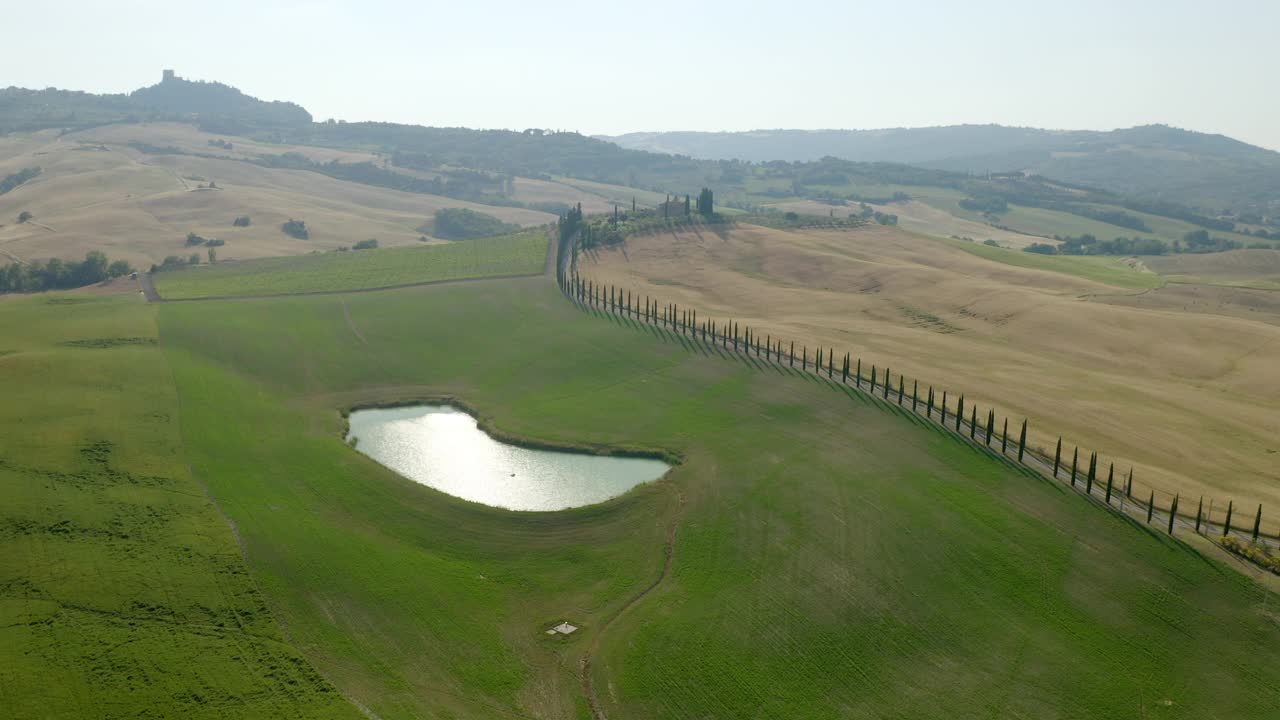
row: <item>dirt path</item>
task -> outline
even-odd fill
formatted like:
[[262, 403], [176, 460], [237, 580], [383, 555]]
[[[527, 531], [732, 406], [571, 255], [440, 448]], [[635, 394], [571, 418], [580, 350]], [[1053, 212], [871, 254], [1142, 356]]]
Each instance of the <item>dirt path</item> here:
[[153, 275], [148, 272], [140, 272], [138, 276], [140, 286], [149, 303], [163, 302], [163, 300], [155, 288]]
[[598, 650], [602, 636], [606, 633], [619, 617], [638, 604], [654, 590], [658, 588], [668, 576], [674, 560], [674, 545], [679, 524], [682, 517], [686, 502], [685, 496], [677, 490], [678, 502], [676, 513], [668, 529], [664, 550], [665, 556], [663, 567], [658, 577], [649, 585], [609, 617], [599, 631], [593, 638], [580, 660], [580, 671], [583, 690], [594, 720], [608, 720], [602, 706], [591, 678], [591, 657]]

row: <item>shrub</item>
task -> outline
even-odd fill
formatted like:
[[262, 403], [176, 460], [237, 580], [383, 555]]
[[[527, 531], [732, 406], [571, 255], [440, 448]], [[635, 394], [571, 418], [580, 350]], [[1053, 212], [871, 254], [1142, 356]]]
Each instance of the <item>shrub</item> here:
[[233, 221], [233, 226], [238, 227], [248, 227], [251, 223], [251, 218], [247, 215], [236, 217]]
[[27, 211], [23, 211], [18, 215], [17, 222], [19, 224], [25, 223], [33, 217], [31, 213]]
[[207, 247], [219, 247], [225, 245], [225, 241], [221, 239], [212, 238], [205, 240], [204, 245]]
[[186, 237], [185, 245], [188, 247], [203, 245], [207, 242], [207, 239], [200, 236], [193, 232], [189, 232]]
[[359, 241], [353, 245], [353, 250], [376, 249], [378, 246], [378, 241], [375, 239], [367, 239], [369, 240]]
[[292, 219], [282, 224], [282, 231], [286, 234], [297, 239], [304, 240], [309, 239], [309, 232], [304, 221]]
[[1264, 546], [1238, 539], [1232, 536], [1222, 536], [1219, 542], [1225, 549], [1254, 563], [1280, 576], [1280, 557], [1269, 553]]
[[982, 244], [993, 247], [1002, 247], [997, 242], [991, 239], [986, 239]]
[[1057, 248], [1053, 245], [1045, 243], [1033, 243], [1022, 249], [1026, 252], [1048, 255], [1052, 255], [1057, 254]]

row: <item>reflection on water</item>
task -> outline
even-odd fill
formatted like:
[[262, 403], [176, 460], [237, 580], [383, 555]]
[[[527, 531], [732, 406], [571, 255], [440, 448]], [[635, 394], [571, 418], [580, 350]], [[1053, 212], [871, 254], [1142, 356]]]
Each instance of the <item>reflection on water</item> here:
[[598, 503], [621, 494], [638, 484], [660, 478], [670, 467], [664, 462], [652, 459], [595, 456], [586, 454], [527, 449], [505, 444], [485, 434], [470, 415], [448, 406], [427, 405], [386, 409], [357, 410], [349, 415], [349, 437], [358, 437], [357, 450], [406, 477], [452, 495], [488, 505], [517, 510], [555, 510]]

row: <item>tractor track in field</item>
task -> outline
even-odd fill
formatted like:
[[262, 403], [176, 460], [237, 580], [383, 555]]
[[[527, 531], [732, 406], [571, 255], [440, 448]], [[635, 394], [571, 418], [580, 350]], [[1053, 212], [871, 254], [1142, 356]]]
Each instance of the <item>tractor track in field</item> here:
[[685, 495], [677, 490], [678, 503], [676, 511], [667, 532], [664, 550], [665, 556], [662, 568], [657, 578], [624, 605], [607, 618], [600, 630], [595, 635], [580, 660], [580, 672], [583, 691], [591, 712], [593, 720], [607, 720], [607, 715], [604, 711], [591, 678], [591, 657], [598, 649], [602, 637], [621, 616], [637, 605], [664, 582], [670, 573], [674, 558], [674, 546], [677, 533], [686, 503]]

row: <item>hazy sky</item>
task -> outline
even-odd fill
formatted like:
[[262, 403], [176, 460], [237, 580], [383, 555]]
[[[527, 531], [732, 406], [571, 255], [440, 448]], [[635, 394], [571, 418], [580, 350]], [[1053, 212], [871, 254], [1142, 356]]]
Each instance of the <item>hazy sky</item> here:
[[302, 104], [319, 119], [378, 120], [449, 126], [570, 129], [590, 133], [684, 129], [867, 128], [991, 122], [1053, 128], [1111, 128], [1159, 122], [1233, 137], [1280, 150], [1280, 54], [1274, 49], [1280, 29], [1280, 0], [1073, 0], [1066, 2], [979, 0], [728, 2], [721, 0], [657, 2], [327, 0], [186, 2], [182, 0], [53, 0], [6, 3], [4, 40], [0, 43], [0, 84], [122, 93], [159, 80], [161, 68], [172, 67], [183, 77], [224, 81], [265, 99], [288, 99]]

